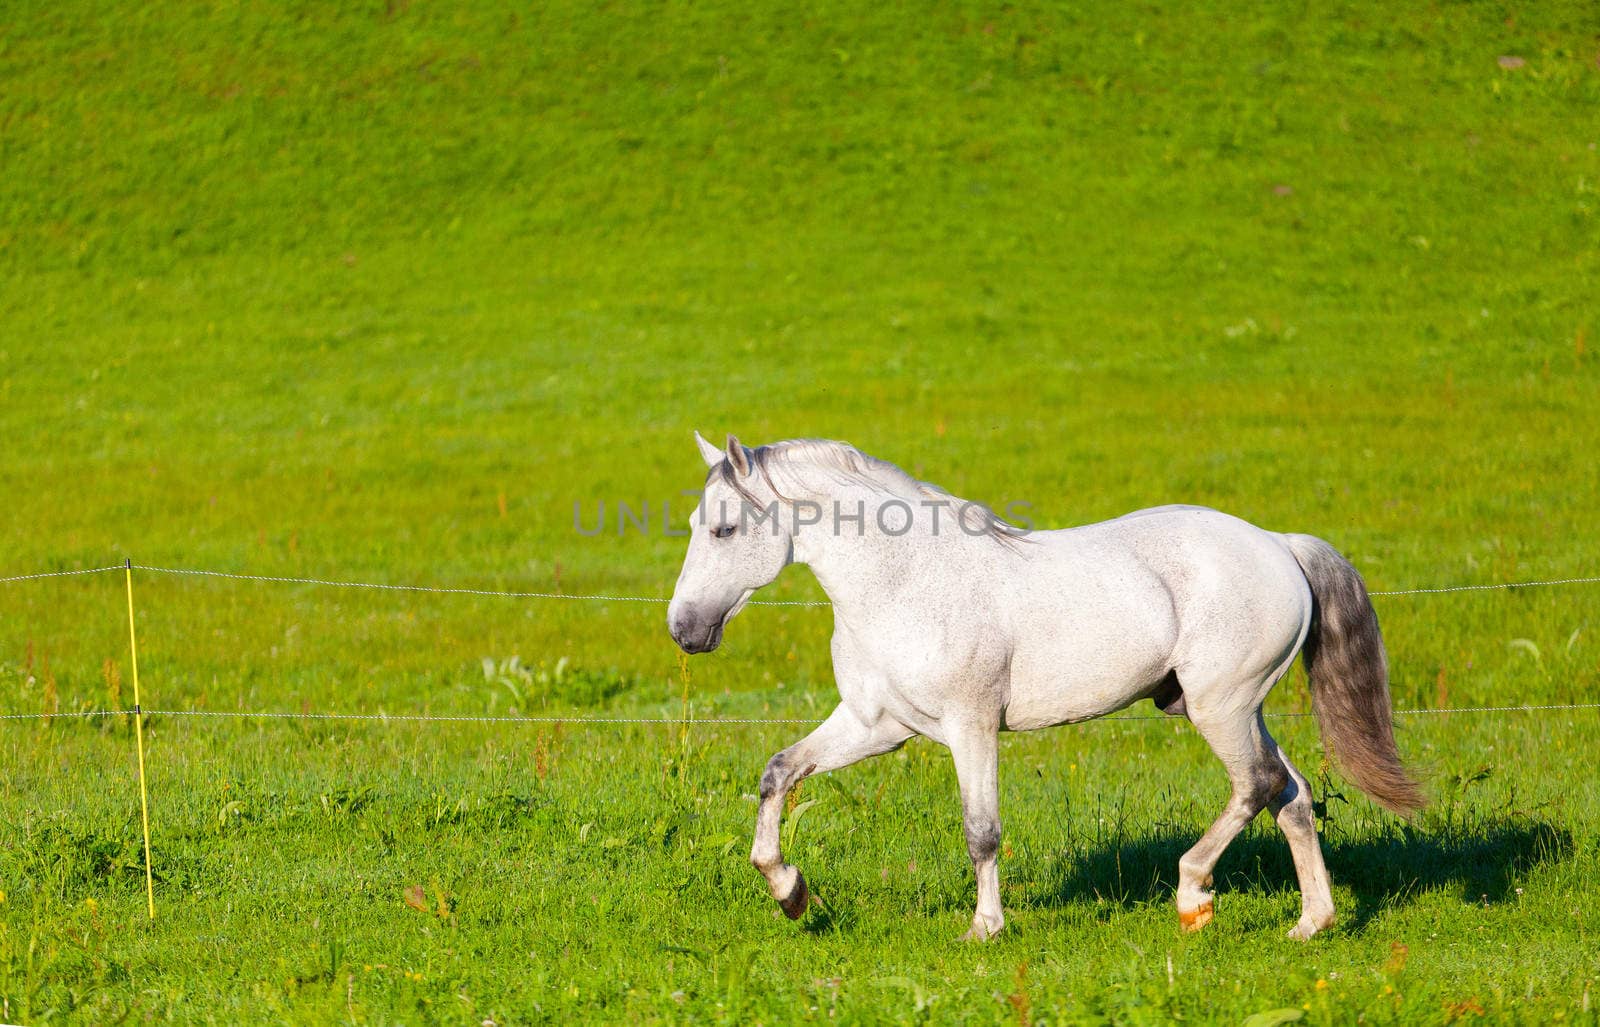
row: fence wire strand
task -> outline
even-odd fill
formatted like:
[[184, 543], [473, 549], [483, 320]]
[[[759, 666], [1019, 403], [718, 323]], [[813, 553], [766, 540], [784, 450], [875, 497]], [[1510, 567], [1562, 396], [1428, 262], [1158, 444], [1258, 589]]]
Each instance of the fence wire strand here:
[[1600, 583], [1600, 576], [1492, 584], [1469, 585], [1368, 592], [1373, 597], [1393, 597], [1483, 591], [1510, 591], [1528, 588]]
[[[266, 575], [205, 569], [132, 564], [132, 569], [151, 573], [248, 581], [418, 593], [467, 595], [493, 597], [605, 602], [627, 602], [660, 604], [670, 602], [667, 597], [561, 592], [481, 589], [411, 584], [399, 584], [276, 575]], [[1399, 597], [1470, 592], [1511, 591], [1524, 589], [1600, 583], [1600, 575], [1515, 582], [1369, 591], [1372, 597]], [[59, 577], [93, 575], [126, 569], [124, 563], [112, 566], [14, 575], [0, 578], [0, 584]], [[753, 600], [747, 605], [783, 607], [824, 607], [832, 605], [827, 600]]]
[[125, 569], [125, 565], [120, 564], [112, 566], [84, 569], [41, 572], [0, 577], [0, 584], [50, 578], [73, 576], [93, 575]]
[[[497, 590], [421, 585], [362, 582], [326, 579], [260, 575], [199, 569], [178, 568], [133, 564], [135, 570], [174, 575], [211, 577], [238, 580], [438, 594], [458, 594], [493, 597], [613, 602], [668, 603], [670, 598], [609, 594], [578, 594], [554, 592]], [[754, 600], [748, 605], [817, 607], [831, 605], [825, 601], [792, 601]]]

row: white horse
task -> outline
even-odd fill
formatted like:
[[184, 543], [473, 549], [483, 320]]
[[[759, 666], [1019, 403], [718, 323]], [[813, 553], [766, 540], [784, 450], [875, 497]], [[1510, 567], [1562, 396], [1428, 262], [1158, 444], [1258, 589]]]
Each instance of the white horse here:
[[715, 649], [729, 620], [789, 563], [808, 564], [831, 601], [835, 620], [831, 654], [841, 702], [819, 728], [769, 759], [763, 777], [751, 859], [788, 917], [798, 918], [810, 902], [804, 878], [781, 858], [779, 825], [785, 797], [802, 778], [896, 749], [916, 733], [948, 746], [959, 778], [967, 845], [978, 883], [976, 909], [967, 939], [986, 939], [1004, 927], [996, 861], [999, 848], [997, 733], [1087, 721], [1149, 697], [1168, 713], [1187, 716], [1223, 763], [1232, 786], [1231, 798], [1217, 820], [1180, 860], [1175, 900], [1182, 928], [1197, 931], [1213, 917], [1212, 872], [1223, 850], [1262, 809], [1270, 807], [1291, 848], [1302, 897], [1302, 914], [1289, 936], [1303, 940], [1334, 923], [1335, 912], [1306, 780], [1268, 733], [1260, 711], [1266, 694], [1302, 650], [1323, 740], [1351, 779], [1385, 808], [1407, 815], [1425, 802], [1399, 761], [1393, 735], [1385, 653], [1374, 610], [1359, 573], [1327, 543], [1311, 536], [1273, 533], [1214, 510], [1177, 505], [1068, 530], [1025, 532], [844, 443], [797, 439], [749, 450], [731, 436], [722, 450], [695, 434], [709, 472], [668, 614], [671, 636], [690, 654]]

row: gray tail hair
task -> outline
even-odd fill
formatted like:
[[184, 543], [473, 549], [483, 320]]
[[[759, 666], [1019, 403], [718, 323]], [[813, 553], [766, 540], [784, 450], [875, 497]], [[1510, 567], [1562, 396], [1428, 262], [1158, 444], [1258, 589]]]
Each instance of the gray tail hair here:
[[1386, 656], [1377, 616], [1362, 578], [1351, 563], [1327, 542], [1314, 536], [1291, 534], [1285, 537], [1309, 584], [1313, 599], [1313, 620], [1302, 653], [1312, 695], [1313, 709], [1325, 746], [1346, 775], [1381, 806], [1406, 817], [1427, 805], [1425, 797], [1401, 764], [1394, 736]]

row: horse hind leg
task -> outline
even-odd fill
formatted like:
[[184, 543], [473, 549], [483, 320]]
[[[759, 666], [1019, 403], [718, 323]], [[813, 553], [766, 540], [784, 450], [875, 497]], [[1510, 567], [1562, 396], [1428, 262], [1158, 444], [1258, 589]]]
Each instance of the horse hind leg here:
[[1233, 789], [1226, 807], [1202, 837], [1179, 861], [1179, 881], [1175, 897], [1181, 927], [1186, 931], [1198, 931], [1213, 918], [1213, 869], [1228, 845], [1273, 799], [1283, 793], [1291, 778], [1260, 718], [1259, 708], [1218, 710], [1196, 709], [1191, 703], [1187, 714], [1224, 766]]
[[1302, 896], [1302, 916], [1288, 936], [1296, 940], [1305, 940], [1334, 923], [1335, 913], [1329, 880], [1316, 830], [1310, 788], [1305, 778], [1269, 736], [1268, 741], [1289, 774], [1289, 781], [1269, 805], [1290, 847]]

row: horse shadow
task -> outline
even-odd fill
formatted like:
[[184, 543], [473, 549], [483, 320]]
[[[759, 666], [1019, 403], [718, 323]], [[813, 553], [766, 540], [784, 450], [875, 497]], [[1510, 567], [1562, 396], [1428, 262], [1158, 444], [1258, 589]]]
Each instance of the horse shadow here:
[[[1428, 828], [1394, 827], [1375, 837], [1322, 839], [1324, 856], [1333, 882], [1354, 892], [1355, 907], [1341, 910], [1341, 921], [1348, 930], [1359, 931], [1380, 912], [1410, 903], [1419, 893], [1444, 889], [1456, 891], [1464, 904], [1495, 905], [1514, 899], [1518, 886], [1534, 869], [1571, 860], [1575, 851], [1572, 833], [1543, 819], [1517, 816], [1469, 825]], [[1160, 828], [1151, 834], [1095, 842], [1052, 858], [1037, 867], [1028, 904], [1047, 907], [1068, 905], [1090, 899], [1126, 908], [1171, 899], [1176, 885], [1178, 860], [1199, 836]], [[1257, 824], [1230, 844], [1216, 870], [1216, 892], [1297, 893], [1298, 885], [1286, 840], [1272, 827]]]

